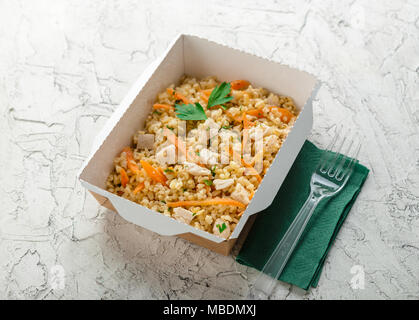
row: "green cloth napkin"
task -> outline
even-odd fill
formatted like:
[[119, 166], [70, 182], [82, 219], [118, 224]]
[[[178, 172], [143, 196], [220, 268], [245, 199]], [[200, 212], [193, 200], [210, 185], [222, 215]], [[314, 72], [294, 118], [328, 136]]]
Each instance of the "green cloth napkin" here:
[[[309, 195], [311, 175], [314, 171], [318, 161], [324, 152], [309, 141], [306, 141], [296, 159], [274, 200], [271, 206], [259, 213], [253, 226], [236, 259], [240, 263], [261, 270], [283, 236]], [[322, 200], [317, 207], [291, 257], [280, 276], [280, 280], [297, 286], [305, 290], [317, 286], [320, 275], [326, 256], [344, 221], [359, 193], [370, 171], [361, 164], [357, 164], [346, 186], [336, 196]]]

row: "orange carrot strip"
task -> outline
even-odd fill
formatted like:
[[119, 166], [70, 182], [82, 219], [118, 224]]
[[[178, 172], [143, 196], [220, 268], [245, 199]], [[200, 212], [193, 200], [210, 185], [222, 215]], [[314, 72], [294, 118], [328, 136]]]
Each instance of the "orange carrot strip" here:
[[279, 111], [281, 120], [282, 121], [288, 124], [291, 119], [295, 117], [290, 111], [284, 108], [283, 108], [276, 106], [271, 106], [270, 105], [269, 110], [272, 110], [276, 108]]
[[243, 158], [239, 155], [231, 148], [230, 148], [229, 152], [231, 153], [229, 154], [233, 156], [233, 158], [239, 157], [241, 158], [241, 162], [243, 166], [247, 168], [251, 171], [252, 171], [252, 175], [255, 175], [259, 183], [260, 182], [262, 181], [262, 178], [256, 170], [252, 165], [245, 162]]
[[161, 175], [162, 176], [167, 180], [166, 176], [164, 174], [164, 170], [160, 167], [157, 168], [157, 169]]
[[153, 109], [163, 109], [169, 111], [174, 109], [174, 107], [169, 105], [163, 104], [154, 104], [153, 107]]
[[236, 206], [241, 208], [245, 208], [247, 206], [246, 205], [238, 201], [228, 198], [212, 198], [214, 199], [202, 200], [181, 201], [173, 202], [169, 202], [166, 204], [170, 207], [194, 206], [204, 206], [219, 205], [217, 204], [224, 205], [229, 205]]
[[246, 112], [248, 115], [257, 117], [258, 118], [263, 118], [264, 116], [262, 107], [261, 109], [256, 109], [250, 110]]
[[175, 146], [180, 152], [186, 156], [187, 152], [186, 146], [183, 142], [182, 140], [178, 139], [178, 138], [172, 131], [167, 128], [164, 128], [164, 134], [167, 137], [168, 141], [175, 145]]
[[205, 94], [204, 94], [202, 95], [201, 96], [202, 100], [204, 100], [207, 104], [209, 99]]
[[241, 217], [243, 215], [244, 211], [241, 212], [236, 216]]
[[122, 151], [123, 153], [124, 151], [126, 155], [127, 165], [128, 169], [129, 169], [135, 174], [139, 174], [140, 172], [140, 170], [138, 166], [135, 162], [133, 155], [133, 153], [130, 147], [125, 147]]
[[242, 165], [249, 169], [252, 173], [252, 175], [255, 175], [259, 183], [260, 182], [262, 181], [262, 177], [259, 174], [254, 167], [248, 164], [242, 159]]
[[232, 90], [239, 90], [246, 89], [250, 84], [250, 82], [246, 80], [237, 80], [230, 82]]
[[208, 97], [210, 96], [213, 90], [214, 89], [204, 89], [206, 90], [201, 90], [202, 93]]
[[143, 160], [139, 161], [149, 177], [155, 181], [155, 182], [160, 183], [163, 185], [166, 185], [166, 180], [165, 176], [162, 176], [158, 169], [153, 168], [149, 163]]
[[197, 163], [199, 159], [195, 154], [188, 152], [187, 148], [183, 141], [176, 136], [172, 131], [166, 128], [164, 128], [164, 133], [167, 137], [168, 141], [175, 145], [176, 148], [184, 155], [188, 158]]
[[247, 112], [243, 112], [242, 116], [243, 126], [244, 129], [250, 129], [248, 128], [254, 125], [254, 123], [247, 118]]
[[186, 97], [181, 94], [177, 92], [173, 89], [172, 88], [168, 88], [167, 91], [169, 94], [174, 96], [176, 100], [182, 100], [185, 104], [189, 104], [190, 102]]
[[123, 187], [127, 187], [126, 186], [129, 181], [129, 180], [128, 176], [126, 172], [122, 167], [120, 170], [121, 180], [121, 184]]
[[133, 191], [133, 193], [134, 195], [141, 191], [143, 188], [144, 190], [145, 184], [143, 183], [138, 184], [137, 186]]

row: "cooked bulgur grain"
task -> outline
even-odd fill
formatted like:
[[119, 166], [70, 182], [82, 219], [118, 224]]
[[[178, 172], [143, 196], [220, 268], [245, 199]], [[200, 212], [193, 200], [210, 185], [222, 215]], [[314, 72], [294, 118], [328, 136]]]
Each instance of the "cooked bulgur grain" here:
[[[207, 108], [208, 99], [211, 95], [211, 90], [220, 84], [213, 76], [200, 80], [184, 76], [179, 87], [172, 86], [158, 95], [152, 112], [147, 118], [144, 129], [133, 136], [132, 148], [125, 147], [119, 156], [114, 159], [114, 169], [107, 179], [107, 190], [179, 221], [225, 238], [229, 237], [284, 141], [296, 118], [298, 112], [291, 98], [274, 94], [262, 88], [254, 88], [246, 82], [240, 82], [235, 91], [236, 83], [232, 85], [230, 95], [234, 98], [220, 106]], [[206, 120], [179, 120], [174, 105], [199, 103], [205, 112]], [[250, 153], [255, 155], [253, 159], [242, 156], [240, 146], [250, 140]], [[263, 134], [262, 141], [263, 152], [259, 152], [255, 136], [257, 130]], [[184, 150], [188, 150], [187, 164], [176, 160], [176, 154], [181, 155]], [[256, 175], [252, 164], [259, 159], [261, 164], [261, 171]]]

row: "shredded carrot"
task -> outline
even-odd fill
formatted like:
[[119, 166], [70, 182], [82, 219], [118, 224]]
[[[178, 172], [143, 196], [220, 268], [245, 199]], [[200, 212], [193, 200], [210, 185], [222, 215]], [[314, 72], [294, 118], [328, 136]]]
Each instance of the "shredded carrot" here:
[[213, 90], [214, 89], [204, 89], [206, 90], [201, 90], [201, 91], [205, 96], [209, 97], [211, 94]]
[[279, 111], [280, 115], [281, 121], [288, 124], [290, 120], [294, 117], [295, 117], [290, 111], [284, 108], [283, 108], [276, 106], [270, 106], [269, 109], [270, 111], [274, 109], [276, 109]]
[[205, 94], [204, 94], [201, 95], [202, 100], [204, 100], [207, 104], [209, 99]]
[[186, 156], [187, 152], [186, 146], [183, 142], [182, 140], [178, 139], [178, 137], [170, 130], [166, 128], [164, 128], [164, 133], [167, 137], [168, 141], [175, 145], [175, 146], [180, 152]]
[[231, 148], [229, 149], [230, 155], [234, 158], [240, 157], [242, 165], [247, 168], [251, 171], [252, 175], [255, 175], [259, 183], [260, 182], [262, 181], [262, 178], [257, 171], [252, 165], [245, 162], [243, 158], [239, 155]]
[[249, 197], [249, 201], [250, 200], [252, 199], [254, 195], [254, 191], [252, 191]]
[[186, 97], [181, 94], [177, 92], [173, 89], [172, 88], [168, 88], [167, 91], [169, 94], [174, 96], [176, 100], [180, 100], [184, 102], [185, 104], [189, 104], [190, 102]]
[[157, 169], [162, 176], [165, 177], [164, 172], [164, 170], [160, 167], [157, 168]]
[[248, 112], [246, 111], [247, 112], [243, 112], [242, 116], [243, 126], [244, 129], [248, 129], [250, 127], [255, 125], [252, 121], [247, 118]]
[[121, 184], [124, 188], [126, 186], [129, 181], [128, 175], [127, 174], [125, 170], [126, 169], [121, 168], [120, 170], [121, 180]]
[[155, 181], [155, 182], [160, 183], [163, 185], [166, 185], [167, 178], [157, 169], [153, 168], [149, 163], [143, 160], [139, 161], [149, 177]]
[[246, 80], [237, 80], [230, 82], [232, 90], [239, 90], [246, 89], [250, 84], [250, 82]]
[[255, 175], [259, 183], [262, 181], [262, 178], [256, 170], [252, 165], [248, 164], [242, 159], [242, 165], [249, 169], [252, 173], [252, 175]]
[[166, 128], [164, 128], [164, 133], [167, 137], [168, 141], [175, 145], [176, 148], [185, 156], [195, 162], [198, 162], [198, 158], [195, 154], [188, 152], [187, 148], [183, 141], [176, 136], [172, 131]]
[[133, 193], [134, 195], [141, 191], [143, 188], [144, 190], [145, 184], [143, 183], [138, 184], [137, 186], [133, 191]]
[[125, 147], [122, 151], [123, 153], [124, 151], [126, 155], [127, 167], [135, 174], [139, 174], [140, 172], [140, 170], [138, 166], [135, 162], [133, 155], [133, 153], [130, 147]]
[[262, 118], [264, 117], [263, 110], [262, 108], [258, 109], [255, 109], [247, 111], [247, 114], [251, 116], [254, 116], [258, 118]]
[[178, 201], [176, 202], [169, 202], [166, 204], [170, 207], [174, 207], [193, 206], [204, 206], [219, 205], [217, 204], [224, 205], [229, 205], [236, 206], [241, 208], [245, 208], [247, 206], [246, 205], [238, 201], [228, 198], [212, 198], [214, 199], [202, 200]]
[[174, 107], [166, 104], [154, 104], [153, 107], [153, 109], [163, 109], [169, 111], [174, 109]]
[[244, 213], [244, 211], [241, 212], [236, 216], [241, 217]]

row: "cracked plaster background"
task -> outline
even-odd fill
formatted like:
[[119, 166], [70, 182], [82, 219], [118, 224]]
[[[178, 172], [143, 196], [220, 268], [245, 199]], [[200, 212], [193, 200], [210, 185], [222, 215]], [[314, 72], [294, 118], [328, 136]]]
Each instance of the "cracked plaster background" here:
[[[342, 229], [327, 259], [318, 287], [306, 293], [287, 284], [278, 284], [275, 299], [356, 299], [419, 298], [419, 5], [417, 1], [212, 1], [210, 6], [206, 1], [18, 1], [0, 0], [0, 166], [2, 170], [0, 189], [0, 299], [156, 299], [203, 298], [230, 299], [242, 296], [257, 272], [236, 263], [233, 257], [224, 257], [174, 237], [162, 237], [126, 222], [114, 213], [100, 207], [76, 180], [76, 174], [91, 147], [93, 139], [144, 68], [166, 49], [169, 42], [180, 32], [193, 33], [309, 71], [324, 82], [315, 102], [314, 128], [310, 139], [322, 147], [329, 140], [331, 127], [339, 123], [360, 133], [364, 141], [359, 159], [371, 169], [370, 177]], [[350, 289], [351, 267], [360, 264], [365, 270], [365, 290]], [[56, 265], [64, 266], [65, 289], [51, 287], [51, 268]]]

